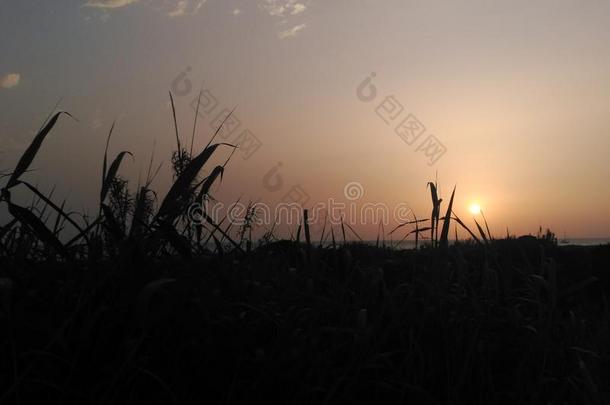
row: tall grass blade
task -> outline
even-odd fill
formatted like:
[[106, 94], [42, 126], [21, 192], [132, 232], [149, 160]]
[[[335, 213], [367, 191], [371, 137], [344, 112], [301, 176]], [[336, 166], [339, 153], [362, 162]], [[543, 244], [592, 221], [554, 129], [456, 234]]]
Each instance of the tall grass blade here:
[[417, 224], [422, 222], [426, 222], [430, 220], [428, 219], [416, 219], [412, 221], [403, 222], [405, 223], [400, 224], [393, 229], [392, 230], [392, 231], [388, 233], [388, 235], [392, 235], [395, 231], [407, 225], [413, 224]]
[[355, 235], [358, 240], [362, 242], [363, 240], [355, 230], [354, 228], [349, 225], [349, 223], [345, 223], [345, 224], [351, 232]]
[[446, 214], [444, 218], [442, 231], [441, 233], [440, 244], [442, 248], [448, 248], [448, 236], [453, 203], [456, 187], [455, 185], [448, 205]]
[[212, 237], [214, 241], [218, 254], [220, 257], [224, 256], [224, 250], [222, 246], [222, 244], [212, 233]]
[[474, 221], [484, 241], [487, 241], [487, 236], [486, 236], [484, 231], [480, 224], [473, 218]]
[[245, 253], [239, 244], [230, 237], [227, 233], [227, 231], [223, 231], [219, 226], [215, 224], [213, 220], [208, 214], [204, 212], [203, 216], [209, 224], [213, 226], [215, 231], [219, 231], [223, 236], [222, 240], [227, 239], [234, 247], [237, 250], [241, 253]]
[[74, 119], [72, 115], [66, 112], [57, 112], [37, 134], [18, 162], [5, 188], [8, 189], [16, 185], [20, 176], [26, 171], [34, 159], [42, 144], [45, 138], [57, 122], [58, 118], [63, 114], [67, 115]]
[[427, 231], [431, 229], [431, 227], [426, 227], [422, 228], [417, 228], [407, 233], [403, 238], [398, 241], [395, 245], [397, 247], [412, 234], [414, 234], [416, 239], [416, 250], [417, 248], [419, 234]]
[[173, 117], [174, 126], [177, 145], [177, 152], [180, 154], [182, 151], [181, 145], [179, 137], [179, 133], [176, 115], [176, 113], [173, 96], [170, 90], [169, 94], [170, 98]]
[[186, 259], [190, 259], [192, 256], [191, 251], [191, 247], [189, 242], [184, 236], [180, 235], [172, 225], [165, 222], [160, 222], [159, 227], [160, 231], [162, 232], [166, 239], [179, 255]]
[[104, 202], [111, 185], [115, 178], [121, 163], [125, 155], [130, 155], [133, 159], [133, 154], [128, 151], [121, 151], [117, 156], [110, 166], [103, 182], [102, 187], [100, 194], [100, 202]]
[[297, 228], [296, 237], [296, 242], [297, 244], [300, 243], [300, 238], [302, 226], [300, 223]]
[[480, 210], [482, 216], [484, 220], [484, 222], [487, 232], [487, 234], [489, 238], [489, 240], [493, 240], [492, 236], [491, 235], [487, 221], [485, 216], [483, 212], [483, 210]]
[[453, 218], [462, 228], [466, 230], [477, 243], [481, 243], [479, 239], [465, 224], [454, 212]]
[[123, 230], [118, 222], [114, 216], [111, 208], [107, 205], [102, 203], [101, 208], [104, 215], [104, 219], [105, 219], [103, 224], [111, 235], [118, 241], [123, 240], [124, 236]]
[[172, 222], [179, 215], [183, 205], [191, 192], [191, 187], [196, 177], [204, 165], [209, 159], [220, 145], [235, 146], [222, 143], [210, 146], [205, 149], [196, 157], [191, 160], [184, 170], [176, 180], [168, 192], [161, 205], [157, 214], [157, 218], [165, 218], [168, 222]]
[[71, 224], [80, 232], [82, 232], [82, 228], [71, 218], [69, 214], [62, 209], [63, 205], [59, 207], [41, 193], [37, 188], [30, 184], [24, 181], [17, 182], [24, 185], [38, 196], [42, 200], [49, 206], [54, 209], [57, 213]]
[[219, 176], [221, 181], [224, 173], [224, 166], [216, 166], [213, 170], [211, 174], [203, 181], [200, 191], [197, 197], [197, 202], [201, 202], [206, 195], [208, 195], [211, 187]]
[[116, 121], [114, 121], [109, 132], [106, 143], [103, 161], [102, 180], [102, 184], [103, 184], [106, 178], [107, 168], [107, 157], [109, 146], [110, 140], [113, 133]]
[[145, 212], [147, 201], [149, 191], [146, 186], [142, 186], [137, 196], [130, 230], [129, 237], [133, 237], [139, 233], [142, 226], [146, 225], [144, 221]]
[[381, 230], [379, 224], [378, 226], [378, 230], [376, 238], [376, 242], [375, 246], [378, 250], [379, 247], [380, 237]]
[[[62, 220], [62, 215], [58, 212], [57, 211], [55, 223], [53, 229], [53, 234], [58, 235], [60, 231], [60, 226], [62, 230], [63, 228], [63, 224], [65, 220], [66, 219]], [[65, 205], [66, 203], [66, 199], [64, 199], [60, 207], [61, 212], [64, 212]]]
[[[206, 246], [215, 233], [216, 229], [212, 229], [214, 230], [210, 231], [210, 234], [206, 240], [204, 241], [203, 246]], [[228, 217], [229, 214], [227, 212], [222, 219], [218, 224], [216, 227], [220, 229], [222, 228], [220, 228], [225, 221]], [[241, 195], [234, 204], [233, 207], [241, 201]], [[226, 232], [228, 233], [228, 227], [227, 230]]]
[[416, 251], [418, 249], [419, 237], [419, 232], [420, 232], [419, 228], [419, 224], [416, 216], [414, 212], [413, 214], [413, 218], [414, 216], [416, 230], [415, 237], [415, 247]]
[[198, 115], [199, 110], [202, 92], [201, 89], [198, 96], [197, 106], [196, 108], [195, 115], [193, 129], [191, 141], [189, 153], [190, 156], [192, 156], [193, 150], [194, 141], [196, 130]]
[[9, 213], [23, 225], [27, 228], [42, 242], [47, 246], [51, 247], [59, 254], [66, 258], [69, 256], [65, 247], [53, 233], [53, 232], [46, 227], [32, 212], [24, 208], [9, 202]]
[[320, 240], [319, 247], [322, 247], [325, 239], [324, 240], [326, 229], [328, 217], [328, 212], [326, 212], [325, 219], [321, 235]]
[[437, 232], [440, 214], [440, 204], [442, 200], [439, 200], [438, 195], [436, 183], [428, 182], [427, 185], [430, 189], [433, 208], [431, 214], [431, 241], [434, 246], [435, 239], [435, 231]]
[[303, 221], [305, 237], [307, 246], [311, 248], [311, 243], [310, 232], [308, 214], [308, 210], [304, 208], [303, 213]]
[[230, 111], [220, 124], [218, 128], [216, 130], [211, 138], [206, 145], [206, 146], [204, 149], [204, 150], [208, 148], [212, 143], [215, 138], [222, 128], [227, 120], [230, 118], [233, 113], [235, 109], [235, 108], [231, 111]]
[[72, 245], [74, 243], [84, 237], [87, 241], [88, 240], [87, 235], [94, 227], [98, 225], [101, 219], [99, 216], [97, 219], [90, 224], [81, 232], [66, 243], [65, 246], [68, 247]]

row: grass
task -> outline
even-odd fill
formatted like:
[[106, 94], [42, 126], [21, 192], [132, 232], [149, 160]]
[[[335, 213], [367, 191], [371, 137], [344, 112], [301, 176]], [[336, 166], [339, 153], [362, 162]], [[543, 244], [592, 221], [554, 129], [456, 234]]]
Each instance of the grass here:
[[[293, 240], [277, 240], [271, 228], [256, 247], [251, 235], [254, 211], [249, 209], [246, 225], [236, 231], [205, 216], [206, 223], [194, 228], [187, 225], [185, 210], [195, 199], [208, 198], [212, 185], [221, 180], [226, 165], [206, 169], [209, 160], [220, 148], [235, 149], [233, 145], [210, 143], [199, 153], [183, 150], [175, 118], [177, 149], [172, 158], [174, 182], [166, 196], [158, 200], [151, 186], [155, 176], [152, 158], [146, 180], [133, 191], [119, 173], [122, 160], [129, 152], [120, 152], [108, 167], [108, 145], [104, 154], [99, 213], [94, 219], [74, 214], [22, 179], [61, 113], [47, 121], [4, 184], [2, 198], [13, 218], [0, 229], [0, 403], [198, 403], [203, 402], [233, 404], [265, 402], [302, 404], [371, 403], [485, 404], [490, 403], [608, 403], [610, 374], [610, 310], [608, 303], [610, 247], [559, 247], [552, 233], [526, 238], [493, 238], [487, 225], [476, 224], [479, 237], [453, 212], [454, 188], [443, 217], [437, 183], [429, 183], [432, 203], [431, 218], [415, 218], [389, 232], [421, 240], [428, 234], [431, 243], [413, 250], [396, 250], [379, 244], [347, 243], [346, 232], [357, 233], [349, 224], [341, 222], [341, 240], [335, 240], [335, 229], [325, 227], [318, 243], [313, 243], [307, 219], [300, 224]], [[28, 208], [11, 201], [11, 189], [24, 186], [36, 198]], [[464, 228], [472, 238], [449, 246], [450, 221]], [[69, 227], [76, 235], [67, 241], [61, 236]]]

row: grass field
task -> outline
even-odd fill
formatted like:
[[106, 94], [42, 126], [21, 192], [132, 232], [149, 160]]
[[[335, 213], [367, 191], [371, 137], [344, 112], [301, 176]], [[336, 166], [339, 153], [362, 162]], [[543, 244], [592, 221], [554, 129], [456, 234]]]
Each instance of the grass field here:
[[[430, 244], [410, 251], [346, 242], [340, 237], [322, 246], [311, 241], [306, 221], [295, 240], [276, 240], [271, 233], [258, 242], [248, 238], [247, 232], [232, 232], [204, 215], [206, 223], [191, 227], [184, 213], [191, 203], [206, 197], [227, 166], [204, 167], [216, 150], [235, 146], [210, 142], [198, 155], [186, 150], [176, 130], [177, 148], [171, 159], [175, 180], [167, 195], [158, 199], [150, 187], [156, 173], [152, 161], [146, 179], [132, 191], [119, 173], [121, 161], [129, 152], [121, 152], [111, 163], [105, 151], [101, 178], [99, 216], [74, 215], [22, 178], [60, 116], [58, 112], [45, 123], [4, 184], [1, 197], [12, 218], [0, 231], [0, 376], [0, 403], [203, 403], [323, 403], [537, 404], [608, 403], [610, 392], [610, 309], [607, 297], [610, 285], [610, 247], [560, 247], [551, 232], [534, 237], [494, 239], [485, 222], [470, 229], [452, 210], [455, 190], [444, 208], [435, 183], [429, 183], [432, 206], [430, 218], [416, 219], [394, 231], [429, 240]], [[11, 190], [24, 187], [36, 200], [28, 208], [11, 201]], [[448, 246], [450, 225], [462, 227], [471, 238]], [[66, 240], [61, 234], [69, 228], [77, 235]]]

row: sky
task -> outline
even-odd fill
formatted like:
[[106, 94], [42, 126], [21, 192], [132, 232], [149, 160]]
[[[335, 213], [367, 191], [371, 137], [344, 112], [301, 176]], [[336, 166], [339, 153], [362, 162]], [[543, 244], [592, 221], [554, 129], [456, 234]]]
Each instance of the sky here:
[[[493, 233], [535, 234], [540, 226], [571, 237], [610, 237], [610, 190], [607, 185], [610, 145], [610, 3], [603, 1], [498, 1], [312, 0], [64, 0], [60, 1], [0, 0], [0, 170], [8, 173], [54, 106], [71, 113], [76, 119], [62, 118], [44, 144], [27, 178], [59, 199], [67, 198], [71, 209], [94, 211], [99, 197], [102, 159], [108, 130], [116, 120], [110, 155], [129, 149], [135, 155], [121, 166], [121, 175], [135, 183], [145, 174], [153, 149], [156, 162], [165, 162], [153, 186], [163, 196], [171, 182], [169, 159], [176, 142], [168, 91], [174, 94], [181, 142], [190, 146], [197, 96], [202, 90], [204, 110], [199, 114], [194, 145], [196, 152], [206, 145], [222, 117], [235, 110], [217, 141], [241, 145], [228, 163], [222, 183], [215, 186], [213, 195], [219, 202], [250, 201], [273, 204], [297, 197], [308, 208], [333, 200], [350, 205], [384, 204], [392, 215], [400, 205], [421, 218], [430, 215], [430, 198], [426, 183], [437, 179], [445, 204], [456, 185], [454, 211], [471, 224], [470, 205], [481, 205]], [[375, 238], [379, 226], [356, 220], [353, 226], [363, 238]], [[232, 148], [222, 147], [216, 157], [220, 164], [230, 156]], [[28, 193], [15, 194], [26, 204]]]

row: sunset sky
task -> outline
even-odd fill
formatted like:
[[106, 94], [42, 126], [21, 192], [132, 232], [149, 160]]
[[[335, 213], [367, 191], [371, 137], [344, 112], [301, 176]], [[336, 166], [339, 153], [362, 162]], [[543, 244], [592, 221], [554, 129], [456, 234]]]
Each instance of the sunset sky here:
[[[137, 183], [139, 173], [145, 174], [154, 144], [156, 161], [165, 163], [154, 185], [162, 196], [170, 185], [169, 157], [175, 141], [168, 91], [174, 92], [182, 142], [189, 145], [195, 114], [191, 106], [201, 87], [218, 103], [199, 119], [195, 148], [205, 146], [218, 116], [233, 108], [240, 125], [220, 141], [235, 143], [246, 136], [258, 140], [258, 149], [236, 151], [214, 196], [220, 201], [244, 200], [278, 202], [296, 185], [310, 196], [309, 205], [332, 198], [345, 201], [344, 186], [355, 181], [363, 188], [358, 203], [408, 204], [420, 218], [430, 214], [430, 196], [425, 184], [437, 176], [445, 202], [457, 183], [455, 212], [469, 220], [469, 205], [480, 204], [495, 235], [536, 233], [539, 226], [573, 237], [610, 237], [610, 1], [487, 1], [323, 0], [65, 0], [59, 1], [1, 0], [0, 9], [0, 171], [9, 172], [57, 101], [79, 121], [62, 118], [43, 146], [27, 177], [47, 191], [56, 183], [55, 199], [67, 197], [72, 210], [95, 209], [99, 194], [101, 165], [106, 137], [114, 119], [117, 123], [110, 149], [111, 155], [130, 149], [136, 158], [125, 161], [120, 173]], [[410, 145], [395, 132], [397, 125], [411, 114], [426, 130]], [[431, 134], [447, 151], [432, 164], [421, 148]], [[357, 87], [374, 72], [375, 99], [364, 102]], [[281, 186], [271, 190], [265, 176], [280, 163]], [[364, 237], [375, 238], [376, 225], [355, 226]], [[395, 118], [387, 109], [387, 96], [401, 104]], [[227, 147], [217, 161], [225, 160], [231, 151]]]

